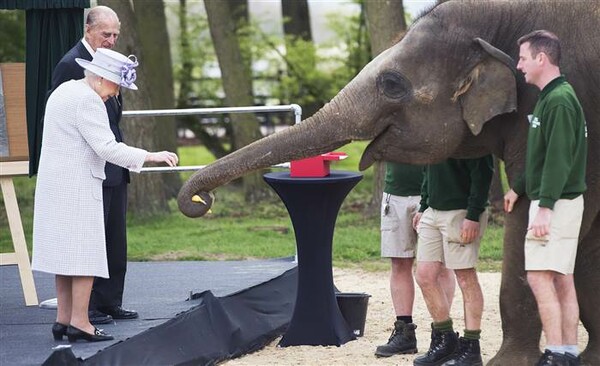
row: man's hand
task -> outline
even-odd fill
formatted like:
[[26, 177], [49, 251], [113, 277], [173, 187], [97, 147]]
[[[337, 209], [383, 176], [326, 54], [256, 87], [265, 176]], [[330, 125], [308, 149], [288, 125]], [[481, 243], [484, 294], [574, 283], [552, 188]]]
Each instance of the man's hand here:
[[511, 189], [505, 194], [504, 199], [504, 210], [508, 213], [512, 212], [514, 204], [518, 199], [519, 197], [513, 189]]
[[550, 208], [544, 207], [539, 207], [539, 210], [530, 226], [529, 225], [528, 230], [531, 230], [534, 237], [540, 238], [544, 237], [550, 233], [550, 226], [553, 212]]
[[461, 228], [461, 243], [466, 244], [470, 243], [476, 239], [479, 235], [480, 223], [475, 221], [470, 220], [465, 218], [462, 223]]
[[417, 212], [413, 218], [412, 225], [414, 230], [417, 231], [418, 226], [422, 215], [422, 212]]

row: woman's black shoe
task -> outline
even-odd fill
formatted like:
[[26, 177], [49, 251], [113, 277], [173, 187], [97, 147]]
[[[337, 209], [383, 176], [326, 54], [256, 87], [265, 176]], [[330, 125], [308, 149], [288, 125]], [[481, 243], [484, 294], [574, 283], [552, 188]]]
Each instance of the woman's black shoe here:
[[72, 343], [78, 340], [85, 340], [89, 342], [94, 342], [105, 341], [114, 339], [112, 336], [105, 333], [101, 330], [97, 328], [94, 328], [94, 334], [88, 333], [70, 325], [67, 330], [66, 334], [68, 338], [68, 341]]
[[52, 327], [52, 333], [55, 341], [56, 340], [62, 340], [63, 336], [66, 335], [67, 330], [68, 326], [57, 322], [56, 321]]

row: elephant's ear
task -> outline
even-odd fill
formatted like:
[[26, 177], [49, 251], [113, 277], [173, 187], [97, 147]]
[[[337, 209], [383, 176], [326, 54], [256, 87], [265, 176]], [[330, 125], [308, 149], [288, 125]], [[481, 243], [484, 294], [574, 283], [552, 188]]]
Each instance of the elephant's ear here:
[[485, 122], [500, 114], [509, 113], [516, 110], [517, 106], [516, 71], [513, 60], [506, 54], [480, 38], [473, 40], [482, 48], [484, 56], [469, 73], [467, 77], [461, 80], [453, 97], [454, 101], [459, 100], [461, 105], [463, 118], [474, 135], [478, 135], [481, 131]]

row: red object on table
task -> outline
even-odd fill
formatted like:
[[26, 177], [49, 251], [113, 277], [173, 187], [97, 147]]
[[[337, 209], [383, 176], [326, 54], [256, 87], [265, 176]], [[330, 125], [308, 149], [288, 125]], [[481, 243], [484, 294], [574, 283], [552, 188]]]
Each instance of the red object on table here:
[[342, 160], [348, 157], [346, 153], [342, 152], [331, 152], [312, 157], [291, 162], [290, 171], [290, 177], [324, 177], [330, 175], [330, 165], [331, 161], [337, 161]]

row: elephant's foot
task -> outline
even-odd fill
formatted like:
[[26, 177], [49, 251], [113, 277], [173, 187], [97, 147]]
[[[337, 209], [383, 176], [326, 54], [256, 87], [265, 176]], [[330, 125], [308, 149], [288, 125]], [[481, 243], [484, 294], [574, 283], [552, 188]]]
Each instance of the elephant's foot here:
[[582, 365], [600, 365], [600, 345], [595, 342], [589, 342], [586, 348], [581, 355]]
[[486, 365], [489, 366], [524, 365], [533, 365], [537, 363], [541, 355], [539, 348], [535, 346], [527, 346], [517, 341], [507, 341], [505, 340], [497, 353]]

